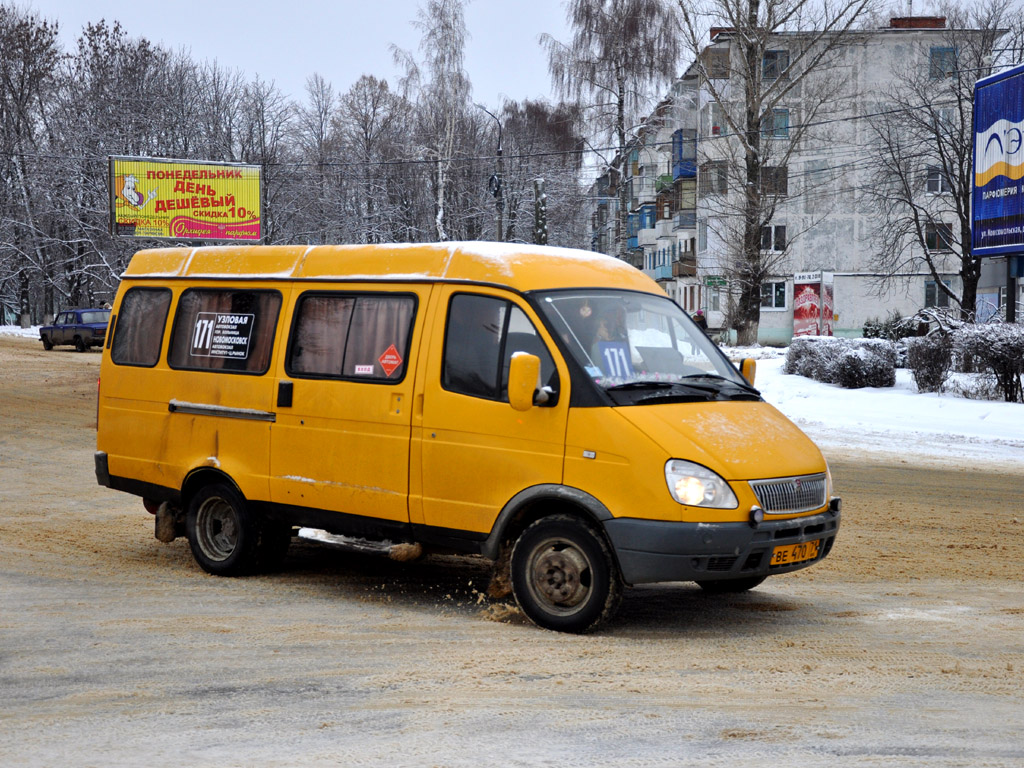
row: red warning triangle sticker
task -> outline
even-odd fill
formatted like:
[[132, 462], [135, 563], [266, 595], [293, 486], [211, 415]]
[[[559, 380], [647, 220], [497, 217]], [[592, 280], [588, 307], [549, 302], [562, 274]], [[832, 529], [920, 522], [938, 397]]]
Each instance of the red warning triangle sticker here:
[[396, 347], [392, 344], [378, 359], [381, 366], [387, 376], [390, 377], [394, 371], [402, 365], [403, 361]]

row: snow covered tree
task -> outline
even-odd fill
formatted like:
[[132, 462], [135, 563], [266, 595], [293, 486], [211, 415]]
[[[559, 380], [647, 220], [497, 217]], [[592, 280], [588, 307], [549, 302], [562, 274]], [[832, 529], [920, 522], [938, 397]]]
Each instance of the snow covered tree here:
[[[563, 43], [548, 35], [542, 35], [542, 43], [547, 49], [553, 84], [561, 96], [578, 102], [585, 115], [585, 121], [597, 129], [599, 142], [611, 141], [614, 157], [604, 157], [608, 167], [625, 162], [628, 141], [645, 112], [657, 97], [657, 89], [668, 84], [676, 76], [680, 55], [679, 18], [673, 4], [660, 0], [568, 0], [567, 16], [573, 35], [571, 43]], [[626, 185], [618, 183], [618, 226], [616, 234], [616, 253], [621, 258], [626, 254], [629, 206]]]
[[[723, 267], [735, 292], [730, 320], [740, 344], [756, 343], [760, 318], [761, 288], [779, 254], [762, 246], [763, 228], [770, 223], [782, 196], [788, 196], [787, 164], [790, 154], [800, 149], [805, 129], [820, 118], [842, 85], [842, 73], [831, 67], [848, 38], [847, 34], [871, 11], [876, 0], [700, 0], [694, 3], [679, 0], [685, 40], [704, 89], [726, 135], [713, 146], [719, 165], [709, 168], [716, 176], [706, 181], [717, 186], [718, 173], [732, 192], [715, 201], [728, 251]], [[787, 124], [788, 140], [780, 147], [763, 140], [776, 129], [774, 110], [799, 97], [800, 124]], [[730, 42], [722, 57], [705, 51], [705, 34], [714, 28]]]
[[[964, 320], [974, 320], [982, 260], [972, 253], [971, 205], [973, 177], [973, 93], [975, 81], [990, 73], [994, 63], [1020, 61], [1024, 50], [1020, 34], [1023, 8], [1019, 0], [986, 0], [980, 3], [947, 3], [941, 7], [946, 19], [942, 49], [947, 57], [938, 68], [929, 48], [921, 48], [895, 72], [892, 84], [879, 99], [880, 109], [869, 125], [872, 136], [871, 169], [877, 183], [865, 190], [879, 216], [874, 239], [874, 262], [883, 288], [905, 280], [913, 274], [925, 271]], [[959, 274], [959, 287], [942, 278], [951, 273]], [[1014, 26], [1015, 34], [1006, 34]]]

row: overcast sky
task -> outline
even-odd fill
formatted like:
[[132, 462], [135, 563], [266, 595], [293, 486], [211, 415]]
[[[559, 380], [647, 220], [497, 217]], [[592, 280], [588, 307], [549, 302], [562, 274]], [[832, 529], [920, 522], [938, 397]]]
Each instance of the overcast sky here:
[[[178, 1], [171, 3], [104, 0], [31, 0], [30, 6], [47, 19], [59, 21], [64, 49], [70, 52], [86, 22], [119, 20], [129, 36], [145, 38], [175, 50], [188, 49], [195, 60], [217, 60], [221, 65], [274, 81], [282, 91], [296, 99], [305, 98], [305, 79], [318, 72], [342, 94], [364, 73], [396, 82], [398, 73], [392, 61], [391, 44], [410, 51], [419, 59], [420, 32], [410, 23], [417, 19], [421, 0], [302, 0], [286, 2], [264, 0]], [[553, 98], [544, 52], [537, 40], [544, 31], [565, 42], [569, 39], [562, 0], [471, 0], [466, 7], [466, 23], [470, 37], [467, 44], [465, 67], [473, 86], [473, 100], [493, 107], [508, 99]]]

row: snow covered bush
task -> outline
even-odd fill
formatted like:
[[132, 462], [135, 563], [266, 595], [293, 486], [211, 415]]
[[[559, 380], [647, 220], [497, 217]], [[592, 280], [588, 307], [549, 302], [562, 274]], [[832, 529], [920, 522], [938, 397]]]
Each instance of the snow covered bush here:
[[911, 371], [919, 392], [940, 392], [949, 374], [952, 363], [952, 342], [950, 336], [943, 332], [936, 332], [922, 337], [906, 339], [907, 355], [907, 366]]
[[1024, 376], [1024, 327], [1016, 324], [999, 324], [964, 325], [954, 331], [952, 344], [956, 356], [963, 360], [971, 360], [978, 369], [989, 372], [996, 380], [1005, 402], [1024, 402], [1024, 388], [1021, 383]]
[[834, 382], [845, 388], [882, 387], [891, 387], [895, 385], [895, 356], [891, 349], [883, 351], [866, 345], [861, 345], [845, 349], [841, 354], [834, 368]]
[[894, 385], [897, 354], [894, 343], [881, 339], [842, 339], [830, 337], [801, 337], [793, 340], [787, 354], [783, 373], [800, 375], [826, 383], [837, 384], [845, 388], [878, 387], [890, 387]]
[[874, 318], [866, 321], [863, 327], [863, 334], [865, 339], [878, 338], [894, 341], [918, 335], [922, 321], [915, 317], [904, 317], [894, 310], [885, 320]]

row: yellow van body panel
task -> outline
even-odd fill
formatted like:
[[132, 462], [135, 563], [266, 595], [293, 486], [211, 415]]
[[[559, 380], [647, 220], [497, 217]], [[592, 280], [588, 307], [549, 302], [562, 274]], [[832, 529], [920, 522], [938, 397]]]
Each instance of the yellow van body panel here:
[[[520, 491], [542, 484], [560, 484], [562, 480], [566, 421], [569, 410], [570, 391], [568, 371], [558, 355], [554, 355], [562, 384], [555, 407], [534, 407], [524, 412], [514, 410], [507, 402], [488, 400], [445, 390], [440, 383], [445, 329], [444, 317], [451, 295], [471, 289], [464, 286], [442, 286], [427, 351], [427, 359], [414, 451], [419, 458], [419, 486], [422, 492], [411, 521], [437, 527], [482, 533], [489, 533], [501, 508]], [[527, 316], [550, 351], [555, 349], [552, 341], [531, 308], [506, 291], [475, 286], [471, 290], [474, 295], [492, 296], [515, 303]]]
[[623, 417], [648, 436], [669, 454], [666, 458], [684, 459], [704, 465], [729, 481], [761, 479], [820, 473], [826, 470], [825, 460], [817, 447], [805, 434], [774, 407], [764, 402], [730, 401], [693, 404], [667, 404], [619, 409]]
[[[98, 425], [97, 448], [107, 453], [111, 474], [165, 487], [180, 488], [189, 472], [202, 467], [216, 468], [230, 476], [248, 499], [267, 499], [271, 421], [274, 408], [273, 371], [260, 375], [225, 374], [216, 371], [172, 370], [166, 362], [174, 314], [179, 297], [185, 288], [222, 287], [223, 282], [198, 281], [173, 286], [173, 297], [166, 324], [159, 363], [154, 367], [114, 366], [107, 352], [101, 366], [101, 417]], [[267, 415], [265, 420], [190, 412], [196, 409], [231, 409]], [[130, 287], [167, 287], [163, 281], [133, 281]], [[289, 286], [273, 286], [287, 304]], [[269, 286], [263, 283], [237, 285], [236, 287], [266, 290]], [[274, 344], [279, 344], [284, 330], [279, 322]], [[114, 304], [113, 314], [118, 313], [123, 292]]]
[[[636, 406], [621, 408], [574, 409], [570, 416], [566, 448], [566, 484], [585, 490], [603, 501], [613, 516], [685, 522], [745, 522], [757, 500], [746, 481], [826, 472], [826, 462], [813, 442], [772, 406], [762, 402], [732, 401]], [[665, 463], [672, 459], [681, 459], [705, 466], [729, 481], [739, 501], [734, 509], [699, 508], [678, 504], [671, 495], [665, 477]], [[821, 510], [802, 513], [809, 516]]]
[[[401, 522], [408, 522], [410, 428], [415, 382], [415, 366], [407, 365], [403, 379], [395, 384], [289, 376], [285, 368], [285, 354], [278, 355], [277, 381], [290, 383], [293, 389], [291, 406], [276, 408], [276, 422], [272, 425], [270, 498], [274, 503], [316, 508]], [[431, 291], [431, 285], [397, 285], [384, 283], [361, 283], [358, 291], [379, 294], [415, 295], [420, 313], [426, 311]], [[353, 291], [352, 284], [312, 283], [301, 287], [317, 293]], [[415, 323], [408, 356], [416, 361], [422, 339], [422, 323]], [[292, 326], [292, 308], [281, 324], [288, 329]], [[293, 309], [304, 292], [297, 289]]]
[[574, 408], [570, 414], [566, 436], [565, 485], [585, 491], [601, 501], [613, 516], [656, 520], [681, 521], [683, 508], [669, 494], [665, 480], [664, 467], [667, 457], [665, 451], [620, 414], [621, 409], [608, 407]]

